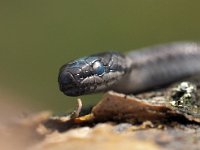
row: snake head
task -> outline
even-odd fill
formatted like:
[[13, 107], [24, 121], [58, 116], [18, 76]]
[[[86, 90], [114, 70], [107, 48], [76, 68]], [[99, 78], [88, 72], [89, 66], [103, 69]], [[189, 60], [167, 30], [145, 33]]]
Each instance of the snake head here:
[[59, 73], [58, 79], [60, 90], [65, 94], [69, 96], [78, 96], [86, 94], [98, 92], [108, 90], [111, 85], [112, 85], [125, 74], [127, 69], [125, 60], [126, 61], [124, 56], [118, 53], [114, 52], [110, 52], [106, 53], [102, 53], [81, 58], [73, 61], [64, 65], [60, 68]]

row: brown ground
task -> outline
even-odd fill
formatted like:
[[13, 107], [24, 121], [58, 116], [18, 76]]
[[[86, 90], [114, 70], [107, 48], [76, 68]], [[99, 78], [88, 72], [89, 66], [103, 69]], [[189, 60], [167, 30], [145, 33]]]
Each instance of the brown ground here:
[[[191, 149], [200, 149], [200, 119], [197, 112], [195, 116], [193, 113], [187, 113], [181, 110], [175, 109], [166, 102], [166, 90], [162, 91], [155, 91], [138, 95], [136, 97], [110, 92], [105, 94], [101, 101], [94, 107], [90, 113], [77, 118], [71, 118], [68, 116], [52, 117], [50, 112], [43, 112], [16, 119], [10, 119], [6, 122], [1, 122], [0, 127], [0, 145], [2, 150], [28, 150], [64, 150], [68, 149], [79, 150], [94, 150], [127, 149], [142, 150], [146, 149], [151, 150], [164, 149], [168, 150], [175, 149]], [[2, 105], [2, 112], [6, 111], [6, 107]]]

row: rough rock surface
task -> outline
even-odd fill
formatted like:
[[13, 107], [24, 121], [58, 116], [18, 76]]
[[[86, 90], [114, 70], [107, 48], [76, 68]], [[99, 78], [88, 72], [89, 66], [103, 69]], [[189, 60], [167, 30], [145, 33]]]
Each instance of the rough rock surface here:
[[13, 121], [8, 124], [0, 124], [0, 144], [2, 149], [11, 149], [20, 150], [24, 149], [35, 150], [67, 150], [65, 149], [81, 150], [124, 149], [135, 149], [141, 150], [146, 149], [150, 150], [169, 149], [200, 149], [200, 117], [199, 86], [194, 82], [182, 82], [161, 90], [157, 90], [144, 93], [137, 95], [127, 95], [111, 92], [106, 93], [96, 106], [95, 106], [86, 113], [79, 117], [74, 117], [74, 115], [62, 116], [53, 116], [48, 112], [44, 112]]

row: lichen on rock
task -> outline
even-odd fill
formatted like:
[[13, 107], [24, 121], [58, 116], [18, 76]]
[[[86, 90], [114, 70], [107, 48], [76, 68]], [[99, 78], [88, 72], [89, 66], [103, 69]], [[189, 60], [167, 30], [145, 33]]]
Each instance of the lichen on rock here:
[[198, 92], [199, 92], [196, 85], [190, 82], [185, 82], [187, 81], [183, 82], [182, 82], [175, 86], [176, 87], [171, 88], [171, 92], [169, 98], [169, 102], [173, 108], [182, 112], [196, 116], [200, 116], [200, 107], [199, 103], [200, 99], [199, 100]]

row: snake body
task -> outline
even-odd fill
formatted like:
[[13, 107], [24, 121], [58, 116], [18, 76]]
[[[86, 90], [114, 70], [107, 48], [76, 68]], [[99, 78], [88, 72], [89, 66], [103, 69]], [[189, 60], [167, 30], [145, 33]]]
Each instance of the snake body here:
[[113, 90], [117, 92], [129, 94], [130, 93], [134, 94], [140, 92], [154, 88], [158, 88], [184, 78], [195, 74], [200, 73], [200, 44], [193, 42], [178, 42], [163, 45], [159, 45], [136, 50], [130, 52], [124, 55], [117, 52], [108, 52], [92, 55], [78, 59], [64, 65], [60, 68], [59, 73], [58, 79], [60, 90], [65, 94], [69, 96], [76, 96], [110, 90]]

